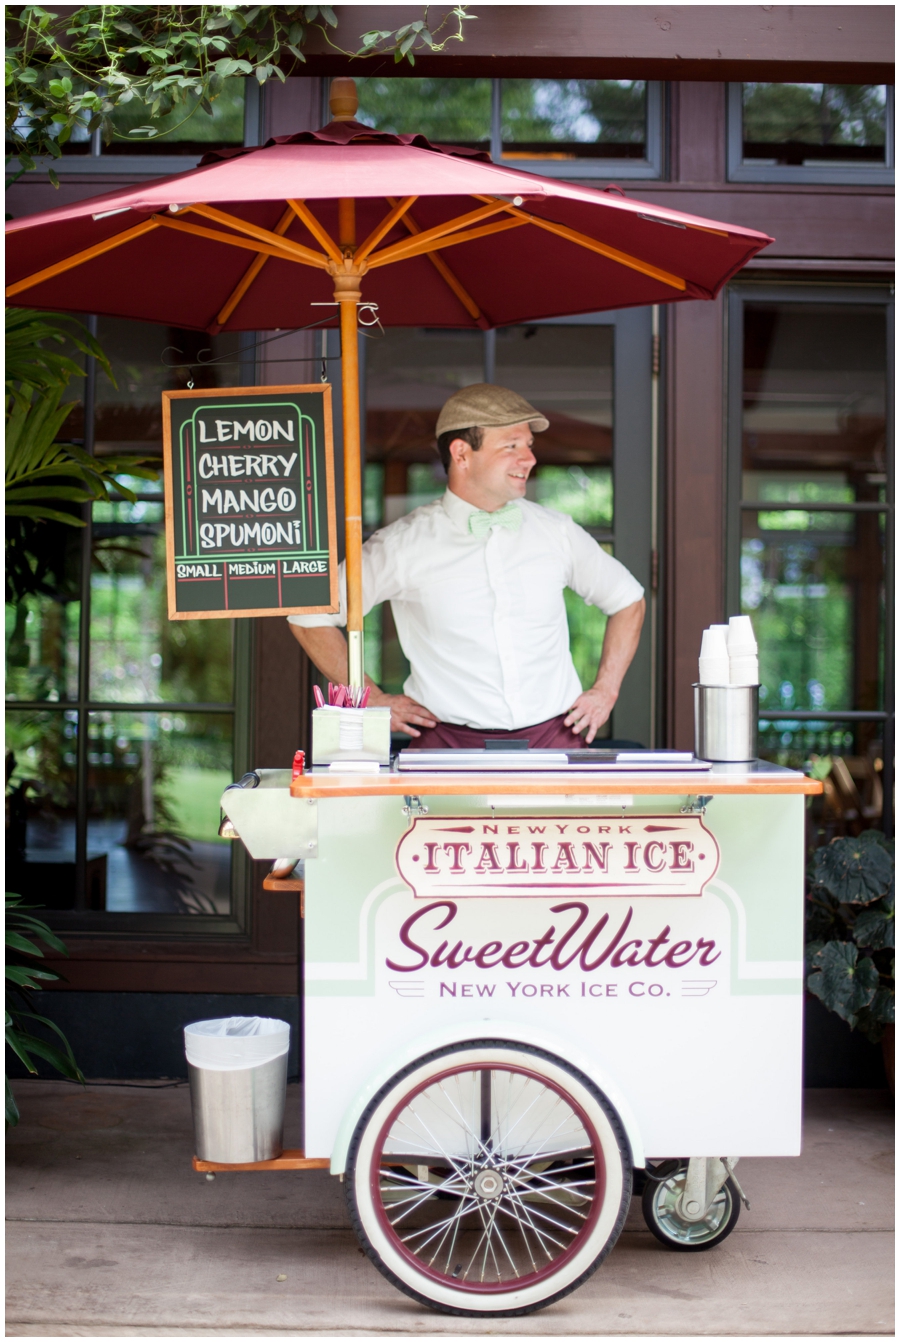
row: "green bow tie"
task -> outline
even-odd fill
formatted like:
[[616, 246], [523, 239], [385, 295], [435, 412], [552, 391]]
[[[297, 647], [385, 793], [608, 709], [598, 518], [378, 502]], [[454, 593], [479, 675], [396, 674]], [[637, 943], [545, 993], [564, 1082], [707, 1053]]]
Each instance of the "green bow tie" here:
[[494, 526], [502, 526], [514, 532], [521, 527], [522, 519], [522, 513], [514, 503], [510, 502], [502, 508], [493, 512], [479, 510], [470, 514], [468, 524], [470, 533], [476, 537], [484, 537]]

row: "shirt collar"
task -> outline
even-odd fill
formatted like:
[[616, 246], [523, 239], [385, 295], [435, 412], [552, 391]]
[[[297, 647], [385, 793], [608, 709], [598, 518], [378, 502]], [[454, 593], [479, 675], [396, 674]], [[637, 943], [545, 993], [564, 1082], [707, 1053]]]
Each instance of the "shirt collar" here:
[[448, 488], [445, 492], [441, 501], [444, 510], [458, 531], [468, 534], [469, 517], [479, 510], [455, 494]]

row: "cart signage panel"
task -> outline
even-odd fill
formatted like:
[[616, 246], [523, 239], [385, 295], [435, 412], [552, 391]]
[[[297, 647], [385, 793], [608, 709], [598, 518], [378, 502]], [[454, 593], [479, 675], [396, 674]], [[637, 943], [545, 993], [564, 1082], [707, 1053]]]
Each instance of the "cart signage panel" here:
[[623, 819], [606, 816], [523, 816], [489, 819], [441, 817], [418, 818], [397, 844], [396, 869], [418, 899], [452, 898], [593, 897], [699, 897], [719, 867], [719, 847], [700, 816], [665, 815]]
[[339, 607], [337, 563], [331, 389], [329, 384], [166, 392], [162, 393], [165, 469], [168, 603], [170, 619], [226, 618], [282, 614], [335, 612]]

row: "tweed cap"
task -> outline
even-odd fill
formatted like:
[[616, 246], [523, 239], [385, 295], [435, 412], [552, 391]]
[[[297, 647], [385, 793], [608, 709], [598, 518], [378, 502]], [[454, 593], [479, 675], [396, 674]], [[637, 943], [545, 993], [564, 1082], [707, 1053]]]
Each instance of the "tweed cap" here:
[[549, 421], [523, 398], [510, 389], [485, 383], [467, 386], [449, 398], [441, 410], [436, 427], [436, 438], [449, 431], [468, 429], [474, 427], [503, 427], [524, 422], [528, 422], [535, 433], [549, 428]]

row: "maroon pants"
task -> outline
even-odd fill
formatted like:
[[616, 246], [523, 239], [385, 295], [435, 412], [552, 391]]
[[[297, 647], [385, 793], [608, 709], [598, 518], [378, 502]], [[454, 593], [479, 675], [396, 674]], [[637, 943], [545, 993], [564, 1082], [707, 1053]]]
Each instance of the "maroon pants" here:
[[566, 713], [555, 717], [537, 724], [510, 731], [487, 729], [477, 729], [462, 725], [439, 723], [433, 728], [422, 730], [421, 735], [410, 742], [409, 749], [483, 749], [486, 741], [527, 740], [531, 749], [573, 749], [583, 745], [583, 740], [564, 724]]

